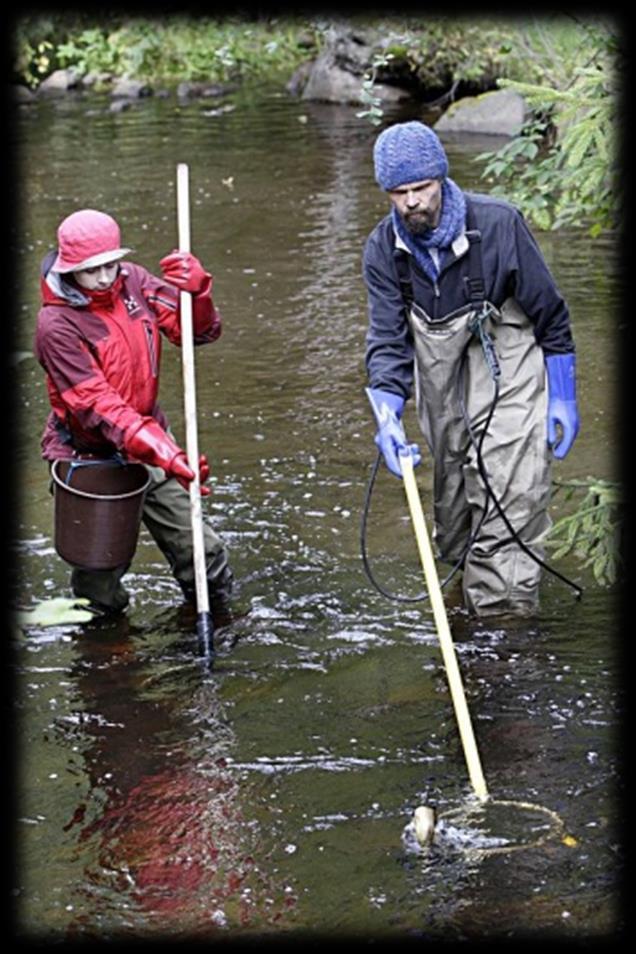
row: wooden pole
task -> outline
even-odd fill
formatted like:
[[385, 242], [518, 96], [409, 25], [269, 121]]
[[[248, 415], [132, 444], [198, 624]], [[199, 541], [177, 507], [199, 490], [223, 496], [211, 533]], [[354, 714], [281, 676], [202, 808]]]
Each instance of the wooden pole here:
[[[197, 613], [197, 628], [205, 657], [210, 659], [214, 656], [212, 619], [210, 614], [199, 475], [199, 457], [197, 427], [195, 372], [191, 292], [180, 291], [180, 322], [181, 326], [185, 424], [186, 430], [186, 449], [189, 465], [195, 474], [195, 478], [190, 484], [189, 490], [190, 496], [193, 552]], [[180, 162], [177, 166], [177, 198], [179, 251], [191, 252], [190, 228], [189, 169], [187, 164]]]
[[444, 603], [434, 558], [428, 534], [415, 478], [411, 454], [408, 452], [400, 455], [402, 475], [423, 570], [432, 608], [451, 694], [471, 783], [476, 795], [482, 800], [488, 798], [488, 794], [470, 717]]

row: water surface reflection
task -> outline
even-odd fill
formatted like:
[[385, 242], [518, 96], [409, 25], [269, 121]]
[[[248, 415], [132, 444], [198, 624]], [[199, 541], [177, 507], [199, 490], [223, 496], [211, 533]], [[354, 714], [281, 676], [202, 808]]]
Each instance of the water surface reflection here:
[[[211, 117], [203, 104], [158, 100], [115, 115], [99, 99], [40, 104], [22, 113], [16, 125], [22, 169], [18, 348], [30, 349], [38, 295], [37, 268], [61, 218], [75, 205], [101, 206], [117, 216], [138, 260], [152, 268], [176, 240], [174, 168], [186, 157], [193, 191], [193, 248], [215, 273], [216, 299], [227, 321], [223, 337], [198, 363], [199, 442], [213, 464], [212, 514], [230, 549], [246, 616], [219, 637], [219, 658], [212, 674], [197, 659], [192, 618], [153, 543], [142, 533], [131, 576], [132, 607], [124, 620], [106, 625], [29, 632], [16, 646], [19, 771], [19, 921], [25, 934], [65, 937], [204, 936], [301, 931], [458, 938], [517, 936], [587, 937], [614, 930], [620, 853], [617, 820], [617, 601], [566, 559], [561, 569], [587, 587], [582, 603], [555, 580], [545, 580], [541, 617], [531, 624], [503, 627], [469, 624], [452, 589], [446, 598], [488, 785], [496, 796], [540, 802], [560, 814], [576, 844], [555, 840], [526, 852], [471, 861], [460, 853], [438, 851], [426, 860], [405, 850], [400, 836], [416, 805], [425, 801], [450, 811], [471, 794], [431, 615], [425, 607], [390, 604], [368, 585], [358, 556], [360, 507], [374, 454], [372, 424], [364, 396], [363, 345], [366, 322], [360, 260], [364, 238], [385, 208], [371, 176], [372, 129], [356, 119], [354, 109], [308, 105], [265, 90], [236, 93], [236, 110]], [[572, 307], [580, 367], [582, 431], [574, 452], [556, 468], [558, 477], [614, 476], [616, 341], [609, 332], [618, 298], [611, 243], [573, 234], [540, 237], [548, 259]], [[32, 359], [15, 370], [23, 412], [17, 454], [23, 490], [19, 540], [22, 604], [66, 592], [66, 569], [53, 551], [51, 498], [37, 443], [47, 407], [42, 376]], [[368, 542], [375, 568], [388, 589], [412, 593], [421, 589], [421, 577], [402, 488], [383, 474], [373, 500]], [[178, 436], [182, 435], [181, 367], [178, 352], [166, 349], [161, 399]], [[458, 140], [447, 144], [454, 179], [480, 188], [474, 157], [485, 145]], [[425, 504], [431, 487], [426, 461], [417, 474]], [[77, 150], [77, 137], [90, 138], [93, 150]]]

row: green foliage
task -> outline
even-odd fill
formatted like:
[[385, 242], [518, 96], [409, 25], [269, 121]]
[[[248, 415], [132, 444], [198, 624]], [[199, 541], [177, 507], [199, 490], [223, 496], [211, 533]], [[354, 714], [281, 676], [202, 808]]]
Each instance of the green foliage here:
[[493, 184], [492, 193], [504, 196], [518, 206], [536, 226], [545, 230], [585, 224], [593, 236], [618, 225], [620, 202], [617, 190], [616, 159], [617, 114], [616, 37], [607, 25], [581, 25], [577, 31], [578, 44], [571, 43], [558, 49], [552, 40], [544, 50], [545, 61], [538, 56], [543, 74], [541, 84], [501, 79], [498, 85], [519, 91], [533, 109], [533, 117], [518, 135], [495, 153], [484, 153], [476, 159], [486, 164], [482, 175]]
[[437, 16], [423, 18], [412, 18], [406, 21], [406, 38], [405, 42], [419, 79], [425, 84], [435, 88], [445, 78], [449, 87], [455, 81], [474, 83], [483, 88], [499, 76], [506, 76], [512, 48], [510, 23], [502, 19], [451, 17]]
[[374, 92], [375, 83], [383, 81], [386, 66], [392, 61], [400, 66], [400, 74], [425, 88], [437, 89], [444, 87], [449, 88], [461, 81], [473, 83], [482, 88], [492, 85], [497, 76], [506, 75], [507, 64], [511, 51], [508, 28], [504, 23], [476, 18], [464, 19], [426, 16], [426, 18], [365, 18], [366, 25], [374, 27], [378, 35], [378, 51], [374, 56], [371, 66], [364, 76], [362, 100], [369, 107], [356, 115], [379, 126], [384, 114], [380, 98]]
[[[307, 40], [314, 37], [306, 21], [268, 19], [251, 21], [234, 18], [167, 17], [160, 20], [135, 18], [119, 19], [94, 16], [91, 22], [84, 21], [80, 27], [62, 29], [49, 18], [41, 20], [39, 32], [37, 20], [23, 23], [16, 33], [17, 45], [15, 71], [32, 86], [55, 68], [76, 67], [81, 75], [97, 73], [157, 82], [202, 81], [210, 82], [290, 72], [307, 56]], [[39, 45], [47, 43], [47, 63], [40, 68], [37, 61]]]
[[119, 45], [117, 41], [119, 30], [109, 34], [99, 28], [88, 28], [74, 35], [67, 41], [60, 44], [56, 50], [57, 61], [60, 67], [75, 66], [82, 75], [92, 72], [106, 72], [115, 71], [122, 65]]
[[17, 49], [15, 53], [14, 69], [17, 74], [29, 87], [34, 88], [50, 73], [52, 68], [51, 57], [54, 45], [47, 40], [41, 40], [32, 45], [26, 37], [20, 37], [17, 44]]
[[372, 61], [371, 67], [364, 75], [361, 92], [361, 101], [367, 108], [356, 113], [357, 118], [368, 118], [373, 125], [380, 125], [383, 115], [382, 103], [381, 99], [374, 91], [376, 81], [379, 70], [384, 67], [395, 57], [395, 53], [387, 52], [387, 53], [375, 55]]
[[570, 499], [576, 492], [584, 495], [575, 512], [556, 521], [546, 543], [554, 549], [554, 559], [558, 559], [572, 552], [582, 563], [583, 567], [592, 569], [596, 581], [603, 586], [615, 584], [622, 569], [621, 542], [622, 509], [623, 501], [620, 487], [617, 483], [593, 478], [582, 480], [572, 480], [556, 486], [565, 488], [565, 498]]
[[17, 20], [12, 38], [13, 42], [13, 74], [17, 80], [25, 82], [30, 87], [35, 87], [59, 66], [56, 50], [65, 37], [73, 32], [78, 32], [83, 29], [86, 21], [83, 14], [57, 14], [53, 15], [31, 14]]

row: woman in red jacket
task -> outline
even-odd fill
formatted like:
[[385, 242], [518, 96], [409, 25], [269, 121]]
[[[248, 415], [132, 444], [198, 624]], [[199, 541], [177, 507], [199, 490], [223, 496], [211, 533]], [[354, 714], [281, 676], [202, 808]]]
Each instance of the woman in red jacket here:
[[[195, 476], [184, 452], [168, 433], [168, 422], [157, 401], [162, 332], [173, 344], [181, 345], [179, 294], [181, 290], [192, 293], [194, 344], [199, 345], [215, 341], [221, 333], [221, 319], [212, 302], [212, 277], [193, 254], [174, 251], [159, 262], [163, 276], [160, 280], [142, 267], [122, 260], [130, 250], [121, 246], [119, 226], [110, 215], [86, 208], [67, 216], [58, 227], [58, 250], [44, 258], [41, 276], [42, 304], [37, 319], [35, 354], [45, 370], [51, 410], [42, 439], [43, 458], [51, 462], [88, 455], [107, 458], [115, 455], [147, 465], [152, 480], [145, 497], [143, 521], [167, 559], [172, 572], [187, 600], [195, 600], [189, 485]], [[129, 565], [110, 570], [72, 569], [71, 584], [74, 596], [87, 597], [98, 611], [118, 612], [126, 608], [129, 598], [121, 580]], [[204, 526], [207, 573], [213, 613], [227, 606], [233, 581], [224, 545], [206, 520]], [[202, 455], [199, 464], [202, 495], [210, 492], [203, 484], [209, 475], [207, 459]]]

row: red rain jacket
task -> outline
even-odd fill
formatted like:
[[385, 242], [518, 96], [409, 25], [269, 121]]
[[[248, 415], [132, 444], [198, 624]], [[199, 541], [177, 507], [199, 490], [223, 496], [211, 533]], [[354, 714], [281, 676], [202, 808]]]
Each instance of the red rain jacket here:
[[[34, 353], [45, 370], [49, 398], [52, 408], [42, 436], [42, 455], [45, 459], [70, 458], [77, 452], [109, 456], [117, 450], [125, 454], [128, 439], [151, 417], [166, 429], [169, 423], [157, 402], [162, 333], [177, 346], [180, 342], [179, 289], [132, 263], [122, 264], [118, 277], [107, 293], [89, 293], [71, 283], [60, 273], [49, 271], [56, 254], [51, 252], [43, 261], [41, 282], [42, 306], [38, 314]], [[193, 298], [193, 336], [195, 345], [217, 340], [221, 332], [221, 318], [211, 300], [211, 279], [207, 288]]]

